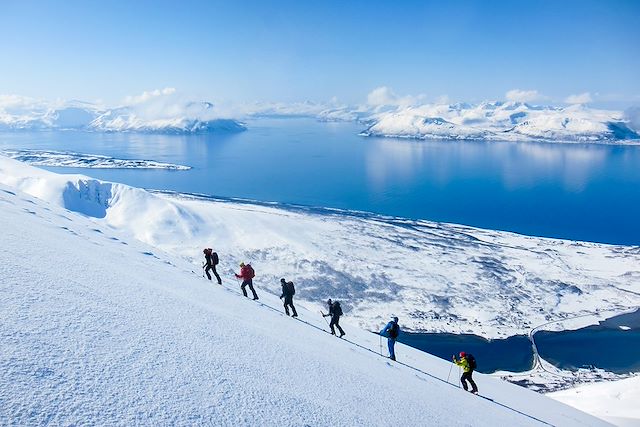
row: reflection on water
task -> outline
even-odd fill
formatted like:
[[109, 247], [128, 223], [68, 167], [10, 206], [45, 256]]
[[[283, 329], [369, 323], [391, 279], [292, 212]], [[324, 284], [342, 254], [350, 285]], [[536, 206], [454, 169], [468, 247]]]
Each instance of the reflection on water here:
[[310, 119], [261, 119], [248, 122], [249, 130], [238, 134], [202, 135], [159, 135], [70, 132], [24, 132], [0, 133], [0, 148], [65, 150], [123, 158], [147, 159], [193, 166], [190, 171], [55, 169], [59, 172], [83, 173], [99, 178], [150, 188], [368, 211], [417, 219], [427, 219], [514, 231], [526, 234], [615, 243], [640, 244], [640, 228], [636, 225], [640, 212], [640, 146], [459, 141], [422, 141], [402, 139], [357, 137], [362, 126], [354, 123], [320, 123]]
[[385, 139], [372, 139], [367, 155], [367, 172], [370, 183], [377, 189], [384, 189], [384, 185], [393, 185], [399, 180], [406, 182], [423, 179], [443, 185], [466, 176], [471, 177], [483, 175], [491, 176], [502, 182], [504, 188], [511, 191], [523, 188], [530, 188], [542, 183], [559, 182], [567, 192], [579, 192], [585, 189], [592, 178], [596, 177], [607, 160], [607, 152], [611, 147], [599, 145], [566, 145], [524, 142], [520, 143], [453, 141], [421, 141], [406, 139]]

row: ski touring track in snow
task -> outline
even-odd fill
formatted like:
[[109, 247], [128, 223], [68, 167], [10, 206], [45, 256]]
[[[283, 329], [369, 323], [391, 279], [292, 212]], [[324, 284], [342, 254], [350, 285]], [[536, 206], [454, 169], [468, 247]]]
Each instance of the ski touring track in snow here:
[[[542, 424], [550, 426], [554, 425], [510, 406], [499, 402], [489, 397], [478, 394], [477, 397], [482, 398], [494, 404], [536, 421]], [[459, 386], [425, 371], [405, 363], [396, 360], [393, 363], [427, 376], [455, 388], [459, 388]], [[366, 351], [380, 357], [387, 358], [378, 352], [354, 341], [343, 337], [336, 337], [339, 339], [351, 345]], [[259, 300], [253, 300], [249, 299], [248, 301], [252, 301], [263, 307], [271, 310], [284, 317], [289, 317], [279, 309], [271, 306]], [[298, 317], [292, 319], [300, 322], [314, 329], [330, 335], [332, 335], [330, 331], [319, 327]], [[218, 286], [222, 286], [226, 291], [239, 296], [239, 294], [223, 284]], [[389, 361], [388, 366], [393, 366]], [[192, 269], [191, 273], [196, 274]]]

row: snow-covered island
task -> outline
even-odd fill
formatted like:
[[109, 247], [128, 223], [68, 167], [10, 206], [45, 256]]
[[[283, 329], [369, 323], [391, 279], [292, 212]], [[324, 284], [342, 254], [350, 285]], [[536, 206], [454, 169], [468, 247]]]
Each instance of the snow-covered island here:
[[[632, 252], [613, 261], [607, 255], [619, 249], [596, 245], [568, 244], [434, 223], [417, 223], [306, 212], [244, 203], [227, 203], [149, 193], [143, 190], [75, 175], [58, 175], [0, 157], [0, 223], [9, 224], [0, 235], [0, 259], [3, 318], [0, 324], [0, 425], [64, 424], [235, 425], [321, 426], [338, 425], [433, 425], [603, 426], [607, 423], [542, 395], [486, 375], [475, 374], [481, 397], [460, 390], [450, 363], [398, 343], [399, 364], [379, 355], [379, 337], [357, 327], [365, 321], [378, 329], [393, 311], [403, 313], [408, 325], [418, 324], [395, 298], [405, 289], [422, 302], [474, 316], [496, 309], [483, 298], [472, 306], [421, 297], [444, 286], [456, 296], [468, 291], [469, 283], [459, 275], [459, 261], [481, 260], [488, 274], [477, 278], [490, 294], [496, 293], [491, 282], [499, 280], [502, 288], [514, 287], [503, 299], [517, 301], [522, 310], [532, 301], [528, 289], [500, 281], [503, 263], [513, 263], [502, 251], [524, 253], [529, 247], [545, 259], [537, 274], [560, 267], [612, 277], [637, 260]], [[348, 334], [342, 341], [330, 335], [316, 308], [327, 295], [353, 302], [342, 323]], [[441, 258], [436, 282], [414, 280], [396, 283], [393, 265], [413, 266], [416, 253]], [[254, 279], [261, 299], [257, 303], [243, 297], [231, 275], [240, 260], [251, 261], [259, 275]], [[213, 245], [221, 255], [222, 287], [200, 276], [199, 254], [203, 245]], [[299, 321], [283, 315], [277, 279], [282, 275], [297, 282]], [[617, 291], [580, 283], [586, 293], [617, 301]], [[579, 292], [570, 292], [565, 305], [579, 311], [582, 303]], [[387, 262], [363, 259], [386, 251]], [[584, 264], [567, 254], [586, 251]], [[485, 251], [499, 252], [494, 260], [479, 255]], [[564, 294], [553, 295], [561, 310]], [[434, 267], [436, 262], [411, 270]]]
[[187, 166], [150, 160], [119, 159], [108, 156], [70, 152], [46, 150], [15, 150], [8, 149], [4, 150], [0, 150], [0, 154], [35, 166], [61, 167], [119, 169], [155, 169], [178, 170], [188, 170], [192, 167]]

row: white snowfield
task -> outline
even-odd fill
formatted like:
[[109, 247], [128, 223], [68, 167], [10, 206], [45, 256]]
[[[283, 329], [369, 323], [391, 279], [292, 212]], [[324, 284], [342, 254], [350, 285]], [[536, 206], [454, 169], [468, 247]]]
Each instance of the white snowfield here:
[[[525, 334], [533, 327], [550, 321], [570, 318], [602, 310], [603, 316], [640, 305], [640, 248], [538, 238], [456, 225], [309, 208], [281, 208], [264, 204], [207, 200], [201, 198], [154, 193], [120, 184], [107, 183], [79, 175], [58, 175], [0, 156], [0, 182], [65, 208], [93, 217], [95, 221], [126, 233], [141, 241], [186, 260], [199, 271], [203, 247], [212, 247], [220, 254], [219, 272], [230, 278], [241, 261], [250, 261], [260, 276], [259, 287], [278, 292], [280, 277], [293, 280], [300, 291], [297, 297], [318, 311], [329, 296], [341, 301], [352, 322], [367, 330], [378, 330], [391, 313], [398, 314], [406, 330], [437, 332], [474, 333], [489, 338]], [[588, 325], [594, 321], [592, 317], [583, 319]]]
[[430, 139], [458, 139], [524, 141], [593, 142], [615, 142], [640, 143], [640, 136], [637, 129], [632, 129], [629, 122], [621, 111], [602, 110], [590, 108], [583, 105], [574, 105], [566, 107], [541, 107], [519, 102], [485, 102], [480, 104], [436, 104], [399, 108], [397, 110], [374, 115], [374, 123], [361, 135]]
[[623, 380], [591, 384], [548, 394], [552, 398], [577, 408], [588, 412], [621, 427], [640, 426], [640, 407], [638, 403], [640, 399], [640, 375]]
[[[481, 393], [496, 402], [471, 395], [446, 382], [450, 363], [398, 344], [398, 359], [427, 373], [422, 373], [377, 355], [379, 337], [358, 329], [347, 316], [343, 321], [349, 342], [331, 336], [315, 310], [308, 310], [299, 302], [300, 322], [283, 315], [278, 297], [266, 291], [267, 284], [259, 270], [256, 282], [260, 303], [241, 297], [236, 283], [224, 272], [224, 287], [205, 280], [190, 262], [140, 242], [100, 221], [30, 196], [12, 185], [0, 184], [0, 299], [2, 306], [0, 361], [0, 425], [104, 425], [397, 426], [439, 425], [454, 426], [599, 426], [608, 424], [559, 402], [500, 380], [475, 374]], [[110, 209], [118, 209], [118, 199], [138, 198], [141, 207], [152, 205], [162, 218], [161, 210], [180, 212], [184, 207], [124, 186], [92, 182], [92, 191], [111, 191], [112, 198], [102, 200]], [[7, 182], [7, 172], [27, 168], [33, 176], [11, 177], [18, 186], [51, 198], [50, 176], [3, 158], [0, 176]], [[95, 214], [91, 209], [82, 210], [97, 199], [83, 200], [70, 182], [59, 200], [85, 213]], [[165, 223], [166, 229], [184, 225]], [[158, 217], [148, 217], [151, 227]], [[459, 373], [454, 368], [451, 383]], [[304, 296], [304, 286], [297, 293]]]

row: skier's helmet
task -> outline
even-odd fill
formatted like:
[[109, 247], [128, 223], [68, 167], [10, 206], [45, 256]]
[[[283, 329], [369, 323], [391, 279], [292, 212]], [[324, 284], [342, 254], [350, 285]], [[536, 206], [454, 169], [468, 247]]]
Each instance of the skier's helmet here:
[[459, 356], [462, 358], [466, 357], [466, 353], [463, 351], [461, 352], [460, 352]]
[[280, 281], [282, 283], [286, 283], [286, 280], [283, 278], [281, 278]]
[[327, 304], [330, 304], [328, 305], [332, 304], [332, 300], [330, 299], [329, 299], [327, 300]]
[[244, 261], [243, 263], [242, 261], [240, 264], [240, 267], [244, 267], [245, 265]]
[[398, 321], [398, 317], [396, 316], [394, 316], [392, 317], [393, 321], [397, 323]]

